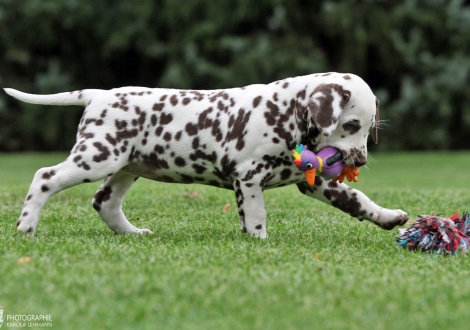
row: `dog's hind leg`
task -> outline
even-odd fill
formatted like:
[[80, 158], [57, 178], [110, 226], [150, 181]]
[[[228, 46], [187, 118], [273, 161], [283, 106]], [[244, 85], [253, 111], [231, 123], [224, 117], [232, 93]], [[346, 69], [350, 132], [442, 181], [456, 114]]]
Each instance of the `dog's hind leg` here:
[[42, 168], [37, 171], [30, 186], [21, 214], [17, 222], [17, 230], [21, 232], [34, 233], [37, 227], [41, 210], [52, 195], [68, 188], [84, 182], [90, 182], [102, 179], [109, 175], [113, 170], [118, 171], [120, 167], [116, 162], [104, 161], [100, 163], [93, 162], [92, 156], [83, 154], [71, 154], [65, 161], [57, 165], [50, 167]]
[[121, 170], [106, 179], [100, 187], [94, 196], [92, 202], [94, 208], [109, 227], [111, 229], [117, 233], [126, 233], [149, 234], [153, 233], [150, 230], [137, 228], [130, 223], [125, 216], [122, 210], [122, 203], [125, 195], [137, 179], [137, 176]]

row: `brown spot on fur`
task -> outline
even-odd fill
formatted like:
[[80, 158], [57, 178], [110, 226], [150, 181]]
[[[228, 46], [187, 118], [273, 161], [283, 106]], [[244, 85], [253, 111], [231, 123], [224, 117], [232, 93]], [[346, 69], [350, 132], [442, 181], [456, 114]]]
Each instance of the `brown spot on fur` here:
[[236, 149], [241, 151], [245, 145], [244, 138], [246, 134], [244, 131], [245, 127], [246, 127], [251, 115], [251, 111], [245, 112], [245, 109], [240, 109], [236, 118], [233, 119], [232, 129], [227, 133], [226, 137], [226, 141], [237, 140]]
[[159, 154], [163, 154], [165, 150], [163, 146], [159, 145], [155, 145], [154, 150], [156, 152]]
[[187, 123], [185, 127], [185, 129], [186, 133], [190, 136], [195, 135], [198, 133], [198, 128], [195, 124], [189, 123]]
[[178, 141], [180, 140], [182, 135], [182, 131], [178, 131], [175, 136], [175, 140]]
[[296, 96], [301, 99], [304, 100], [306, 96], [306, 91], [305, 89], [303, 90], [298, 92]]
[[335, 189], [325, 189], [323, 193], [326, 198], [330, 201], [333, 206], [349, 214], [354, 217], [358, 217], [361, 213], [361, 205], [356, 196], [349, 196], [346, 191], [339, 191]]
[[170, 132], [166, 132], [163, 136], [163, 139], [168, 142], [171, 141], [172, 135]]
[[162, 113], [160, 117], [160, 124], [163, 125], [169, 124], [173, 119], [173, 115], [171, 113], [167, 114], [166, 113]]
[[85, 139], [90, 139], [94, 137], [94, 134], [92, 133], [82, 133], [81, 131], [80, 136]]
[[152, 126], [156, 126], [158, 118], [157, 117], [155, 114], [152, 114], [151, 119], [151, 124]]
[[195, 137], [193, 140], [192, 144], [192, 148], [195, 150], [197, 150], [199, 147], [199, 137]]
[[[139, 132], [137, 129], [128, 130], [126, 129], [127, 130], [118, 131], [116, 134], [116, 138], [119, 143], [122, 140], [124, 140], [137, 136]], [[126, 143], [126, 141], [123, 142]]]
[[146, 112], [141, 112], [139, 117], [138, 119], [138, 123], [140, 126], [144, 125], [146, 118]]
[[179, 167], [184, 167], [186, 164], [186, 160], [185, 162], [184, 158], [180, 157], [176, 157], [174, 163], [175, 161], [175, 165], [177, 165]]
[[178, 104], [178, 100], [177, 95], [172, 95], [170, 99], [170, 103], [174, 106], [176, 106]]
[[114, 146], [117, 144], [117, 140], [108, 133], [107, 133], [105, 137], [105, 139], [109, 142]]
[[159, 126], [155, 131], [155, 135], [157, 136], [161, 136], [161, 135], [163, 131], [163, 127], [161, 126]]
[[104, 161], [108, 159], [108, 158], [111, 154], [108, 148], [100, 143], [101, 142], [94, 142], [93, 144], [100, 152], [100, 154], [96, 155], [93, 157], [93, 161], [98, 162]]
[[110, 200], [112, 192], [112, 190], [110, 187], [106, 186], [103, 190], [98, 191], [94, 196], [93, 203], [93, 208], [94, 206], [95, 210], [100, 211], [101, 209], [101, 205], [102, 203], [107, 201]]
[[80, 162], [82, 163], [77, 164], [78, 167], [82, 167], [83, 169], [88, 171], [89, 170], [92, 168], [84, 161]]
[[125, 120], [119, 121], [121, 120], [115, 120], [115, 126], [117, 129], [118, 130], [122, 130], [126, 128], [127, 126], [127, 122]]
[[257, 97], [253, 99], [253, 108], [256, 108], [259, 104], [262, 98], [262, 96], [257, 96]]
[[287, 168], [282, 171], [281, 170], [280, 176], [281, 180], [285, 181], [285, 180], [289, 179], [292, 173], [292, 171], [288, 168]]
[[42, 179], [47, 180], [48, 180], [57, 173], [53, 170], [49, 171], [51, 172], [47, 172], [42, 175]]
[[264, 115], [266, 119], [266, 123], [270, 126], [272, 126], [276, 124], [276, 117], [280, 116], [279, 115], [279, 107], [275, 104], [269, 100], [266, 102], [266, 106], [271, 110], [269, 112], [265, 112]]
[[155, 111], [162, 111], [165, 105], [164, 103], [155, 103], [153, 107], [151, 108]]
[[198, 117], [198, 122], [197, 127], [200, 129], [206, 129], [210, 127], [214, 124], [214, 122], [210, 117], [209, 119], [209, 114], [213, 111], [212, 107], [209, 107], [209, 108], [200, 113], [200, 114]]

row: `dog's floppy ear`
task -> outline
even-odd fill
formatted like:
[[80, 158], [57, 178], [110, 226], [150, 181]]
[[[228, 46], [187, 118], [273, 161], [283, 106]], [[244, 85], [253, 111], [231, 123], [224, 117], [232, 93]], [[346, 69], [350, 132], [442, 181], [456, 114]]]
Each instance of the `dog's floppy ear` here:
[[380, 102], [376, 97], [376, 110], [375, 121], [372, 130], [372, 138], [374, 143], [377, 144], [378, 144], [378, 132], [380, 120], [379, 107]]
[[322, 84], [315, 89], [310, 96], [307, 106], [318, 131], [325, 136], [330, 136], [337, 127], [340, 115], [345, 105], [349, 100], [351, 95], [350, 91], [343, 89], [341, 85], [335, 84]]

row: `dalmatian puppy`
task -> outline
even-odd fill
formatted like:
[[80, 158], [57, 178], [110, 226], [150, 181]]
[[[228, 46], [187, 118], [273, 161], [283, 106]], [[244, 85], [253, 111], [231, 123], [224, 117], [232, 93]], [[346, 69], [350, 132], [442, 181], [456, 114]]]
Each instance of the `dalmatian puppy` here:
[[152, 233], [147, 229], [138, 229], [128, 221], [122, 210], [123, 197], [139, 177], [158, 181], [180, 183], [199, 183], [234, 190], [237, 202], [242, 232], [261, 238], [267, 238], [264, 190], [296, 183], [301, 193], [329, 204], [361, 220], [366, 219], [387, 230], [403, 224], [409, 219], [405, 211], [381, 208], [362, 193], [346, 185], [317, 177], [314, 186], [309, 186], [293, 162], [292, 151], [297, 144], [307, 144], [314, 152], [328, 146], [341, 150], [345, 164], [354, 167], [366, 165], [367, 155], [366, 144], [370, 129], [376, 143], [379, 116], [378, 101], [367, 84], [359, 77], [352, 74], [326, 73], [289, 78], [268, 84], [257, 84], [239, 88], [215, 90], [184, 90], [157, 88], [126, 87], [109, 90], [90, 89], [51, 95], [33, 95], [6, 88], [6, 93], [22, 101], [37, 104], [62, 105], [82, 105], [86, 107], [78, 127], [76, 143], [67, 159], [58, 165], [38, 170], [34, 177], [17, 224], [18, 231], [32, 233], [36, 231], [41, 210], [53, 194], [81, 183], [105, 179], [92, 200], [93, 207], [112, 230], [118, 233]]

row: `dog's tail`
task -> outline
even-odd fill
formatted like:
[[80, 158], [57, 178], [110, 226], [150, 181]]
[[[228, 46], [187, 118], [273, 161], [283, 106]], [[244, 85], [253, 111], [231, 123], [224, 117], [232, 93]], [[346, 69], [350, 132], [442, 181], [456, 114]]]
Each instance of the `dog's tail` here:
[[4, 88], [5, 92], [11, 96], [21, 101], [34, 104], [55, 105], [81, 105], [85, 106], [89, 104], [94, 96], [99, 90], [90, 89], [71, 92], [67, 92], [55, 94], [45, 95], [30, 94], [18, 91], [14, 89], [8, 88]]

